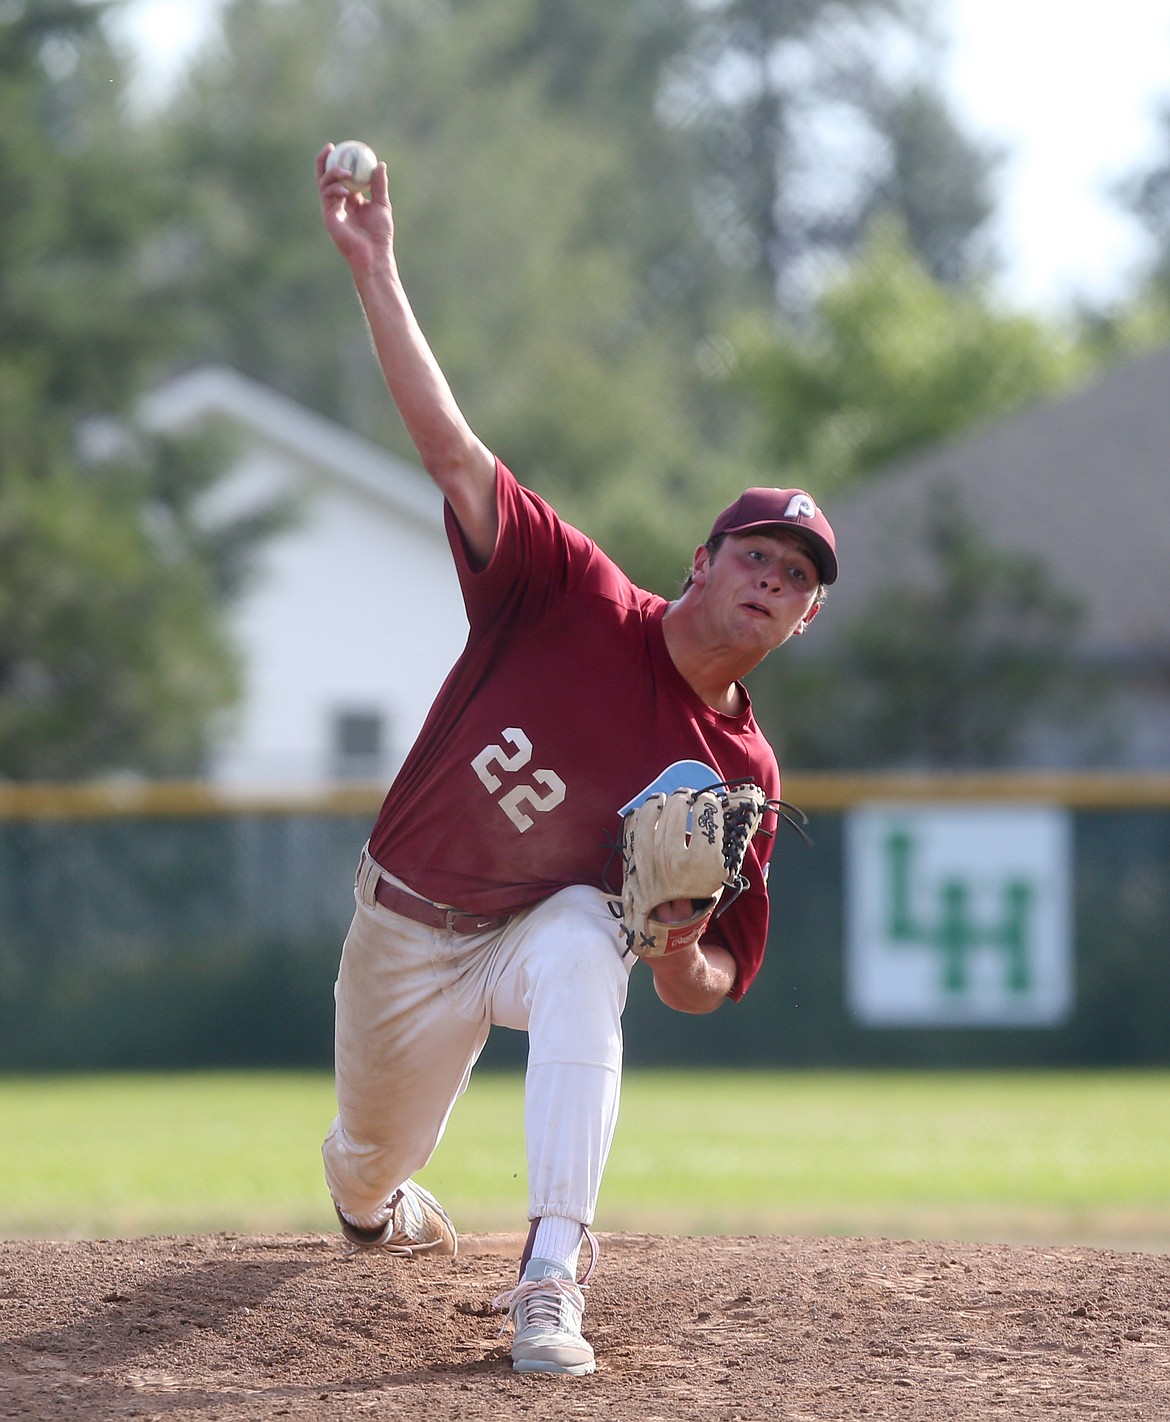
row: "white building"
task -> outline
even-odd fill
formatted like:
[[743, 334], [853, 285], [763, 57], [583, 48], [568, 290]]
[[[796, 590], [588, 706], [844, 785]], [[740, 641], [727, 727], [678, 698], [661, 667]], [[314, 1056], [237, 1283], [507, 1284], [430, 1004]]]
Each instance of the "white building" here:
[[214, 492], [215, 511], [242, 511], [290, 495], [300, 511], [292, 527], [263, 545], [256, 573], [232, 613], [232, 632], [243, 659], [245, 684], [241, 703], [218, 733], [208, 773], [215, 782], [240, 786], [308, 786], [339, 779], [388, 781], [412, 742], [443, 679], [465, 643], [467, 624], [443, 526], [441, 497], [423, 471], [228, 368], [205, 367], [176, 378], [147, 397], [141, 415], [148, 427], [173, 434], [224, 421], [238, 444], [238, 459]]

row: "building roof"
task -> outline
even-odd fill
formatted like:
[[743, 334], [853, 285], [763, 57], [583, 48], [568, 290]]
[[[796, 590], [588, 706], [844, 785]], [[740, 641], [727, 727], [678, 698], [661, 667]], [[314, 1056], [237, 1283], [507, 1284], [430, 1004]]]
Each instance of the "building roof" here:
[[228, 367], [210, 365], [200, 367], [165, 382], [143, 398], [139, 415], [148, 428], [176, 432], [197, 427], [208, 418], [226, 418], [268, 444], [390, 506], [398, 514], [408, 516], [441, 533], [443, 524], [443, 497], [417, 467], [386, 452], [377, 445]]
[[822, 642], [868, 606], [884, 584], [923, 574], [922, 519], [931, 490], [948, 487], [959, 492], [962, 507], [996, 547], [1031, 554], [1043, 561], [1058, 586], [1076, 596], [1085, 609], [1084, 644], [1088, 650], [1113, 655], [1170, 655], [1170, 346], [1122, 365], [1072, 395], [1029, 411], [888, 470], [828, 510], [837, 536], [842, 571], [816, 639]]

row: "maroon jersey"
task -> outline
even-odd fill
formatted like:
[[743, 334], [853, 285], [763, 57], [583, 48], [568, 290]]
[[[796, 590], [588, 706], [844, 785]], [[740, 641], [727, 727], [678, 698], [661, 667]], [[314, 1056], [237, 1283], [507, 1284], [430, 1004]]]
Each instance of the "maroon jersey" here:
[[[612, 892], [621, 886], [619, 809], [676, 760], [699, 760], [715, 769], [720, 779], [753, 779], [774, 799], [781, 793], [777, 760], [755, 721], [745, 691], [742, 714], [724, 715], [702, 701], [673, 665], [661, 627], [667, 600], [636, 587], [600, 549], [497, 463], [498, 540], [487, 567], [474, 567], [449, 507], [447, 527], [470, 623], [470, 636], [385, 799], [370, 841], [376, 861], [424, 896], [471, 913], [502, 914], [528, 907], [569, 885], [588, 884]], [[768, 821], [750, 845], [744, 868], [750, 886], [710, 927], [708, 935], [730, 950], [739, 969], [732, 997], [742, 996], [762, 961], [768, 921], [765, 868], [772, 841]]]

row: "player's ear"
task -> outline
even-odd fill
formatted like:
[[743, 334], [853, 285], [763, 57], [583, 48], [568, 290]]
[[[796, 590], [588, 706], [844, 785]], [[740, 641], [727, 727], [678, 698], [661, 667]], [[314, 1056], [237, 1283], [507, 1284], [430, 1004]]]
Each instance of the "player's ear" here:
[[814, 603], [799, 622], [794, 630], [796, 635], [800, 635], [803, 633], [820, 610], [821, 603]]
[[691, 582], [696, 585], [705, 582], [711, 559], [710, 551], [706, 544], [702, 544], [695, 551], [692, 565]]

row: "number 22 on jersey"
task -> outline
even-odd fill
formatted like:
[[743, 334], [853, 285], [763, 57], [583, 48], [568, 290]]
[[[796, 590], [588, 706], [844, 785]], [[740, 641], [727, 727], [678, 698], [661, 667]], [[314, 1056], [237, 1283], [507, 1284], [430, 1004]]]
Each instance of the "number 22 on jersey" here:
[[543, 769], [529, 771], [525, 780], [513, 785], [502, 794], [497, 794], [503, 787], [502, 774], [511, 777], [529, 765], [533, 750], [531, 741], [520, 728], [512, 727], [501, 732], [501, 740], [512, 746], [511, 754], [499, 743], [490, 744], [475, 756], [471, 764], [479, 779], [521, 834], [533, 826], [534, 820], [526, 810], [544, 814], [562, 803], [566, 793], [565, 784], [554, 771]]

